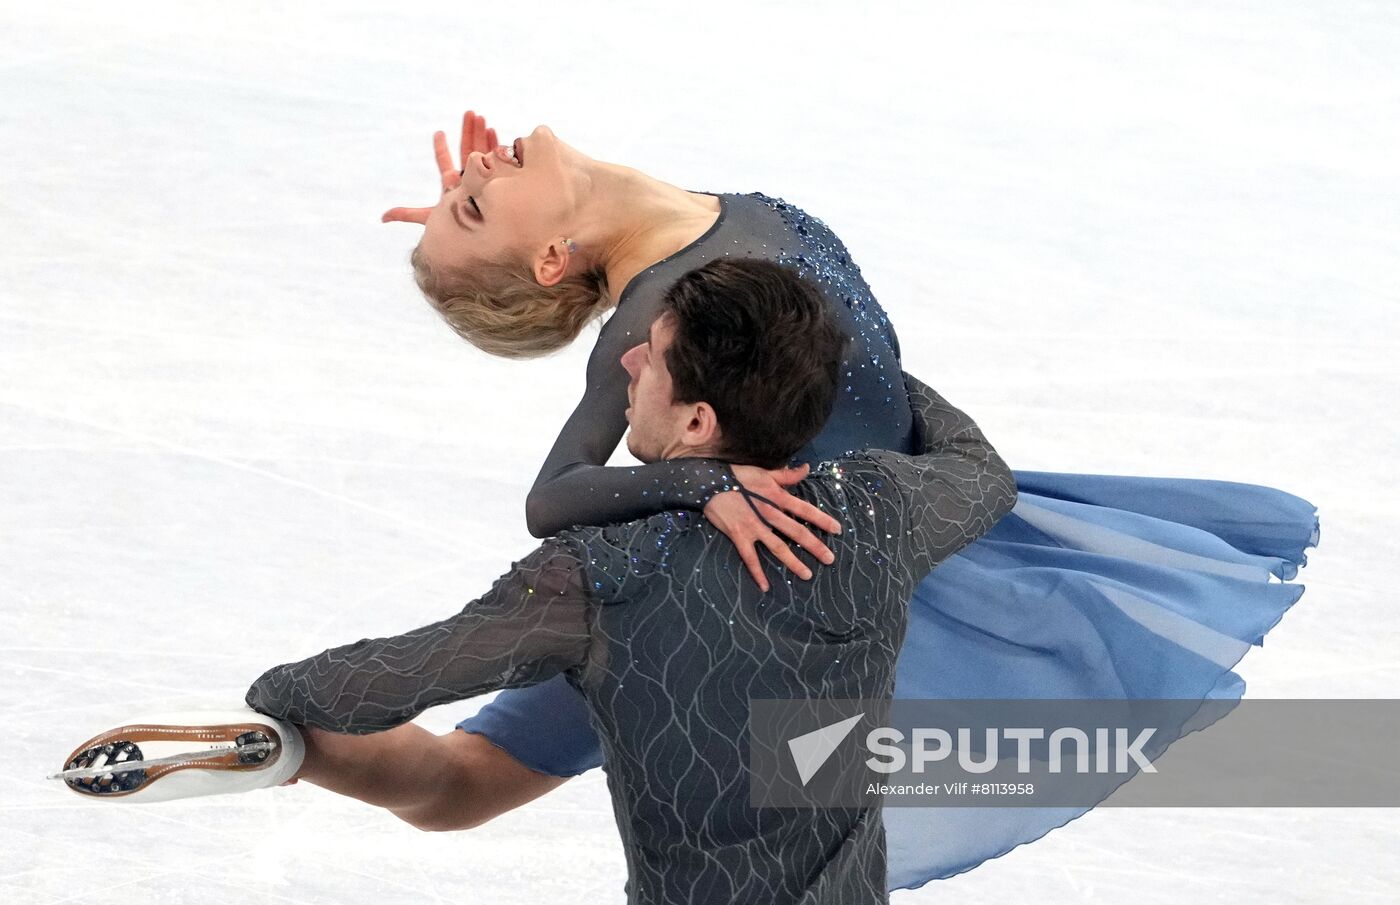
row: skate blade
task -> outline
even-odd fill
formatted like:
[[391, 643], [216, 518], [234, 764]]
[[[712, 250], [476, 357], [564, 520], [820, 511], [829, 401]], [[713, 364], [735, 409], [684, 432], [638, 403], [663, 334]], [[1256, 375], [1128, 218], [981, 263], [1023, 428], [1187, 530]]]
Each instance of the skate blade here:
[[[109, 798], [122, 797], [140, 791], [166, 775], [188, 769], [246, 772], [265, 769], [275, 763], [280, 756], [282, 745], [277, 732], [263, 723], [234, 723], [205, 726], [164, 725], [140, 723], [123, 726], [94, 737], [76, 748], [66, 762], [64, 773], [83, 771], [91, 775], [75, 778], [58, 774], [53, 778], [62, 778], [68, 787], [79, 794]], [[154, 758], [147, 767], [134, 768], [129, 765], [145, 761], [140, 744], [153, 743], [177, 743], [190, 749], [174, 757]], [[104, 765], [113, 767], [113, 771], [97, 773]], [[200, 745], [210, 746], [208, 751], [198, 751]]]

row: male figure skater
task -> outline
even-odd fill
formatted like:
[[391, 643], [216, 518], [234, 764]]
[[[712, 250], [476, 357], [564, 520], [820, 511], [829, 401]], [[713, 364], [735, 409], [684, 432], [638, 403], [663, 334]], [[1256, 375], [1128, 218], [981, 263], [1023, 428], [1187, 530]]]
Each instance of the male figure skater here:
[[[822, 466], [792, 491], [843, 520], [842, 532], [829, 540], [836, 560], [808, 581], [776, 580], [767, 594], [749, 579], [735, 547], [695, 512], [670, 512], [625, 524], [571, 529], [542, 543], [459, 615], [395, 637], [361, 641], [269, 670], [251, 686], [246, 703], [272, 720], [229, 721], [231, 739], [271, 738], [283, 747], [262, 771], [254, 763], [267, 749], [245, 754], [238, 770], [186, 768], [131, 785], [133, 798], [190, 780], [199, 793], [286, 781], [300, 766], [303, 735], [313, 754], [324, 740], [352, 751], [357, 739], [325, 733], [377, 733], [402, 725], [430, 706], [565, 674], [583, 693], [603, 741], [609, 785], [629, 867], [630, 903], [870, 903], [887, 901], [883, 826], [878, 804], [851, 808], [754, 808], [749, 802], [747, 719], [751, 699], [889, 699], [913, 587], [939, 562], [986, 532], [1016, 500], [1010, 472], [970, 418], [906, 375], [921, 440], [919, 456], [869, 450]], [[816, 287], [769, 261], [720, 259], [690, 273], [673, 286], [646, 340], [622, 358], [631, 378], [628, 447], [643, 462], [679, 457], [712, 458], [715, 492], [736, 486], [725, 462], [779, 467], [818, 431], [831, 410], [844, 343]], [[161, 726], [142, 724], [150, 741], [165, 741]], [[783, 382], [754, 381], [754, 374], [784, 374]], [[194, 721], [171, 732], [196, 731]]]

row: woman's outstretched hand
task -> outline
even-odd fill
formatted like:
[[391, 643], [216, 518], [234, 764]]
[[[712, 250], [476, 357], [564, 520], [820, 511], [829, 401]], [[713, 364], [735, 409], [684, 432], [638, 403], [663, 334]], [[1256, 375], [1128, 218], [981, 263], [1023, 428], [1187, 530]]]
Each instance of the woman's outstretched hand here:
[[[465, 113], [463, 118], [459, 160], [464, 162], [473, 151], [488, 153], [497, 148], [497, 136], [494, 128], [487, 128], [485, 118], [469, 110]], [[454, 189], [461, 183], [460, 167], [453, 162], [444, 131], [437, 131], [433, 137], [433, 146], [437, 166], [440, 173], [442, 194]], [[385, 212], [381, 218], [381, 222], [409, 222], [425, 224], [433, 207], [395, 207]]]
[[[706, 517], [735, 544], [748, 570], [763, 591], [769, 591], [769, 584], [763, 572], [756, 546], [761, 543], [785, 566], [805, 581], [813, 576], [788, 545], [788, 541], [794, 542], [821, 562], [828, 564], [834, 561], [834, 555], [798, 518], [828, 533], [840, 533], [840, 522], [810, 503], [788, 493], [785, 488], [801, 481], [808, 474], [808, 466], [768, 470], [752, 466], [736, 465], [731, 468], [736, 478], [743, 487], [772, 501], [771, 505], [755, 498], [752, 507], [739, 490], [729, 491], [713, 496], [703, 509]], [[786, 535], [786, 540], [778, 535], [755, 514], [755, 506], [771, 526]]]

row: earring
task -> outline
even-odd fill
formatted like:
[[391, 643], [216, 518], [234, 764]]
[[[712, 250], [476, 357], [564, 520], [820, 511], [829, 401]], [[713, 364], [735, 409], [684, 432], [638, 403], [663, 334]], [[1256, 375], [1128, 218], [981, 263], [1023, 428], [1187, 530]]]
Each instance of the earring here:
[[576, 243], [572, 239], [565, 238], [563, 241], [570, 254], [577, 253], [578, 248]]

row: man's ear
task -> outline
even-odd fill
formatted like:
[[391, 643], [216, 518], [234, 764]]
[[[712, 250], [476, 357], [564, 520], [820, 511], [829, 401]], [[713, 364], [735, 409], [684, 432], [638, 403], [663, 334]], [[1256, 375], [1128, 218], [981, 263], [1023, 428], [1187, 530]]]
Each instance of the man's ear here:
[[721, 445], [721, 432], [716, 413], [710, 405], [702, 401], [689, 406], [689, 417], [684, 430], [683, 442], [690, 450], [718, 450]]

